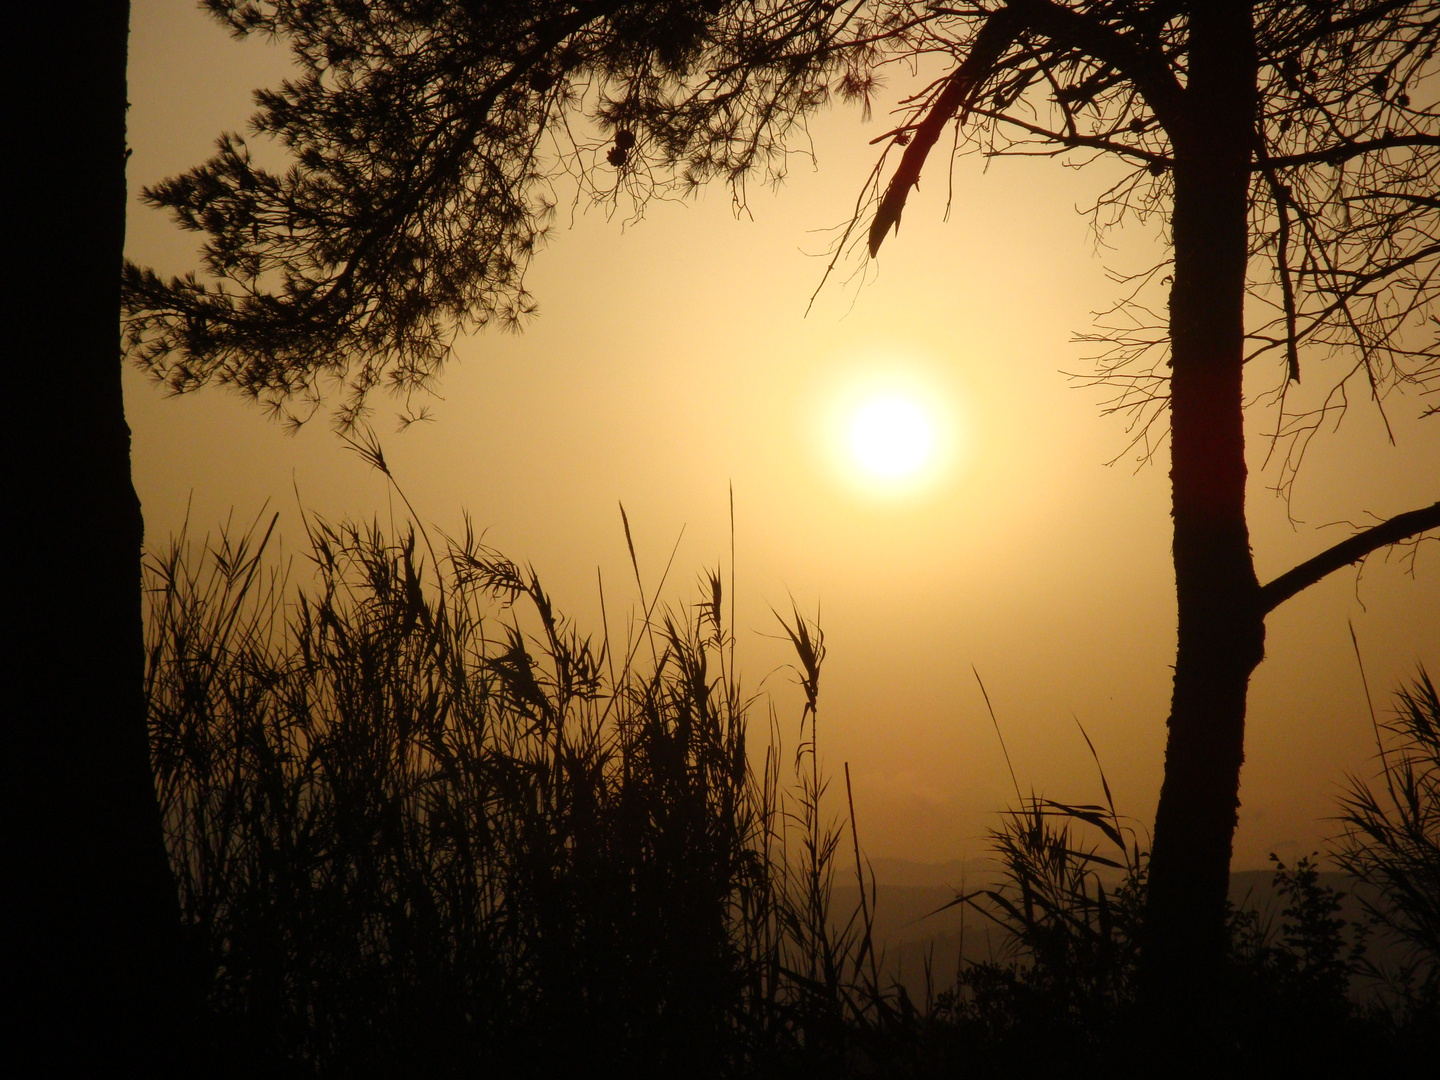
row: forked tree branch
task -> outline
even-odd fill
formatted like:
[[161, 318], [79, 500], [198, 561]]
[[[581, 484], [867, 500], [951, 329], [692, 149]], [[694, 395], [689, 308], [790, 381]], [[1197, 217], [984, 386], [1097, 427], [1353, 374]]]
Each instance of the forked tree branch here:
[[1173, 135], [1183, 116], [1185, 96], [1183, 88], [1159, 51], [1148, 47], [1137, 35], [1120, 33], [1089, 14], [1066, 7], [1052, 0], [1007, 0], [1007, 9], [1023, 16], [1025, 30], [1044, 36], [1053, 44], [1079, 49], [1088, 55], [1109, 64], [1134, 84], [1162, 126]]
[[1431, 529], [1440, 528], [1440, 500], [1430, 506], [1400, 514], [1346, 539], [1286, 572], [1260, 589], [1261, 612], [1268, 613], [1285, 601], [1333, 572], [1358, 561], [1378, 549], [1407, 540]]

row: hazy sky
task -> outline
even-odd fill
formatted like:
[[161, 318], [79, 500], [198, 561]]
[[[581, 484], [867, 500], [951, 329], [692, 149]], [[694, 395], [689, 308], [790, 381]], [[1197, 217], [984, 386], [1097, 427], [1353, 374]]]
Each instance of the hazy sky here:
[[[1157, 225], [1110, 234], [1102, 247], [1078, 212], [1104, 185], [1104, 165], [1078, 172], [1038, 159], [958, 163], [949, 218], [939, 155], [877, 264], [844, 263], [807, 317], [833, 227], [847, 220], [885, 121], [836, 108], [811, 124], [813, 159], [797, 154], [779, 191], [755, 186], [741, 215], [721, 186], [688, 203], [653, 203], [638, 223], [595, 209], [564, 214], [527, 280], [541, 312], [519, 337], [488, 332], [464, 341], [428, 405], [435, 421], [395, 432], [400, 403], [379, 397], [374, 422], [394, 471], [424, 521], [454, 531], [467, 510], [493, 546], [537, 568], [558, 605], [598, 632], [597, 566], [616, 628], [617, 596], [635, 596], [616, 504], [626, 505], [649, 590], [684, 529], [667, 596], [691, 599], [697, 574], [729, 559], [728, 486], [734, 483], [741, 663], [748, 686], [786, 689], [772, 608], [818, 613], [830, 653], [821, 684], [821, 754], [834, 773], [850, 761], [862, 840], [873, 855], [937, 861], [982, 854], [984, 832], [1013, 790], [971, 666], [985, 679], [1022, 786], [1077, 802], [1101, 795], [1075, 718], [1091, 733], [1121, 809], [1148, 829], [1159, 787], [1175, 635], [1165, 455], [1138, 467], [1121, 417], [1101, 417], [1102, 390], [1079, 387], [1063, 373], [1092, 371], [1088, 348], [1070, 341], [1118, 297], [1105, 272], [1137, 272], [1155, 261]], [[1271, 615], [1266, 660], [1252, 682], [1236, 868], [1263, 866], [1268, 852], [1305, 853], [1320, 842], [1346, 772], [1370, 772], [1375, 747], [1346, 623], [1353, 620], [1378, 706], [1421, 659], [1440, 676], [1440, 544], [1421, 546], [1413, 578], [1396, 558], [1332, 576]], [[387, 485], [332, 435], [323, 416], [292, 437], [239, 397], [216, 388], [174, 400], [131, 370], [125, 382], [136, 478], [151, 544], [163, 545], [190, 512], [192, 535], [256, 513], [268, 498], [294, 551], [300, 534], [297, 501], [329, 518], [390, 519]], [[1267, 490], [1278, 477], [1262, 468], [1269, 413], [1252, 411], [1251, 536], [1262, 581], [1344, 537], [1346, 526], [1431, 503], [1440, 493], [1440, 422], [1414, 422], [1424, 405], [1413, 396], [1388, 403], [1398, 445], [1387, 445], [1376, 415], [1362, 403], [1310, 451], [1289, 508]], [[130, 51], [131, 190], [201, 162], [221, 130], [245, 129], [252, 87], [279, 81], [286, 53], [259, 41], [236, 43], [189, 0], [134, 0]], [[859, 482], [837, 419], [877, 390], [908, 389], [936, 416], [948, 455], [924, 482], [898, 492]], [[127, 233], [130, 257], [171, 273], [194, 267], [195, 238], [135, 201]], [[1255, 393], [1274, 381], [1270, 368], [1256, 372]]]

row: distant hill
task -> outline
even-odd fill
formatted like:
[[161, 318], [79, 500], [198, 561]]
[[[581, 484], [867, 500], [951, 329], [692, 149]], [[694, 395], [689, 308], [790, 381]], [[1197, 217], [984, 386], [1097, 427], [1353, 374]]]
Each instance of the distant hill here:
[[[876, 877], [875, 938], [883, 957], [883, 977], [902, 983], [917, 1004], [925, 999], [925, 972], [928, 964], [936, 992], [951, 984], [961, 958], [970, 962], [1007, 959], [1005, 934], [970, 906], [953, 904], [957, 894], [991, 886], [1000, 880], [1000, 866], [991, 858], [930, 864], [894, 859], [876, 859], [872, 865]], [[1256, 909], [1264, 925], [1279, 926], [1285, 901], [1273, 888], [1274, 870], [1243, 870], [1231, 874], [1230, 899], [1239, 907]], [[1353, 879], [1341, 873], [1321, 872], [1320, 883], [1342, 893], [1340, 916], [1351, 923], [1364, 918], [1360, 901], [1352, 893]], [[858, 905], [859, 891], [853, 874], [837, 872], [831, 912], [843, 921]], [[1393, 951], [1375, 941], [1371, 951], [1380, 960]]]
[[[928, 963], [935, 991], [952, 984], [962, 954], [966, 960], [1003, 959], [1005, 938], [992, 923], [967, 905], [953, 903], [957, 894], [991, 886], [999, 880], [1000, 867], [992, 858], [931, 864], [894, 859], [877, 859], [871, 864], [876, 878], [875, 940], [883, 959], [883, 977], [902, 983], [917, 1003], [925, 1000], [925, 974]], [[860, 894], [853, 875], [838, 874], [831, 910], [842, 919], [855, 909]]]

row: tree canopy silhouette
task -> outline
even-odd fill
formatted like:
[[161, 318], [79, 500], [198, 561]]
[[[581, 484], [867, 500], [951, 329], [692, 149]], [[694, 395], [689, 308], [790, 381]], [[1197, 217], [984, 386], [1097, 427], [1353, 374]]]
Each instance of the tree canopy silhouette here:
[[[784, 175], [784, 149], [807, 113], [838, 99], [869, 104], [887, 70], [921, 73], [882, 145], [873, 178], [836, 258], [864, 241], [876, 257], [945, 131], [954, 124], [957, 150], [1115, 160], [1127, 167], [1096, 206], [1101, 225], [1155, 214], [1167, 225], [1170, 255], [1117, 310], [1129, 323], [1101, 329], [1101, 370], [1149, 451], [1169, 439], [1179, 643], [1163, 783], [1154, 834], [1144, 953], [1152, 995], [1167, 1023], [1203, 1026], [1223, 955], [1225, 890], [1237, 813], [1248, 677], [1263, 658], [1267, 612], [1328, 573], [1440, 526], [1440, 503], [1416, 509], [1346, 539], [1262, 587], [1248, 537], [1242, 379], [1247, 364], [1273, 365], [1274, 447], [1286, 489], [1313, 433], [1359, 395], [1380, 407], [1395, 389], [1434, 391], [1440, 370], [1434, 295], [1440, 260], [1440, 116], [1434, 94], [1440, 6], [1431, 0], [1073, 0], [987, 0], [966, 4], [863, 2], [484, 3], [401, 0], [385, 3], [209, 0], [236, 31], [288, 38], [301, 68], [296, 79], [260, 95], [255, 132], [279, 140], [294, 160], [284, 173], [258, 166], [242, 136], [226, 135], [207, 164], [146, 191], [146, 199], [205, 236], [204, 273], [167, 280], [127, 266], [124, 289], [129, 355], [179, 392], [212, 380], [231, 384], [298, 421], [315, 409], [330, 381], [341, 387], [337, 423], [353, 425], [378, 385], [403, 393], [437, 375], [457, 334], [486, 323], [519, 324], [532, 306], [523, 281], [565, 178], [585, 197], [635, 200], [720, 179], [736, 187]], [[1144, 289], [1165, 293], [1167, 316], [1147, 318]]]

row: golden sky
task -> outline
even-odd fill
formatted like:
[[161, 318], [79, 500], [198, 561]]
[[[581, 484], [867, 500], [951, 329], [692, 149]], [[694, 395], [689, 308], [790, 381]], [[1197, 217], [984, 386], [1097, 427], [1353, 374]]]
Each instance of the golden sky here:
[[[984, 677], [1022, 786], [1070, 802], [1101, 796], [1076, 718], [1095, 742], [1121, 810], [1148, 828], [1159, 787], [1175, 630], [1165, 454], [1140, 467], [1120, 417], [1101, 417], [1102, 389], [1079, 387], [1062, 372], [1089, 372], [1088, 348], [1070, 341], [1119, 295], [1105, 271], [1136, 272], [1156, 261], [1156, 225], [1112, 233], [1101, 246], [1079, 212], [1104, 185], [1104, 165], [1076, 172], [1049, 160], [960, 161], [950, 211], [938, 154], [877, 263], [843, 262], [807, 317], [833, 227], [847, 220], [885, 124], [839, 107], [811, 123], [812, 158], [796, 154], [782, 188], [752, 187], [744, 214], [718, 185], [690, 203], [652, 203], [642, 220], [565, 207], [528, 280], [540, 313], [520, 336], [487, 332], [462, 341], [429, 406], [435, 421], [395, 432], [400, 403], [378, 397], [374, 422], [394, 471], [423, 520], [453, 532], [467, 510], [493, 546], [537, 568], [558, 605], [598, 632], [597, 566], [615, 630], [617, 597], [635, 596], [617, 504], [629, 513], [648, 591], [684, 529], [666, 595], [691, 598], [697, 573], [729, 560], [728, 486], [735, 490], [739, 651], [748, 686], [786, 689], [772, 608], [818, 613], [830, 653], [821, 684], [821, 755], [834, 774], [850, 761], [862, 841], [872, 855], [934, 861], [980, 855], [992, 813], [1014, 795], [971, 665]], [[1333, 576], [1271, 615], [1266, 660], [1253, 679], [1235, 867], [1263, 867], [1268, 851], [1301, 855], [1319, 844], [1346, 772], [1369, 772], [1375, 747], [1346, 621], [1353, 621], [1378, 706], [1419, 659], [1440, 676], [1440, 544], [1421, 547], [1413, 578], [1397, 557]], [[134, 471], [151, 544], [163, 545], [190, 513], [192, 535], [254, 515], [268, 499], [294, 552], [300, 535], [297, 499], [326, 517], [391, 518], [387, 485], [332, 435], [323, 416], [292, 437], [248, 403], [218, 388], [175, 400], [127, 370]], [[1278, 475], [1262, 467], [1270, 413], [1252, 411], [1250, 519], [1259, 575], [1266, 581], [1370, 520], [1431, 503], [1440, 493], [1440, 426], [1413, 396], [1389, 401], [1395, 447], [1364, 402], [1311, 449], [1288, 507], [1268, 490]], [[286, 53], [261, 41], [235, 42], [189, 0], [134, 0], [130, 51], [131, 190], [203, 161], [221, 130], [244, 130], [252, 87], [279, 81]], [[902, 491], [863, 482], [843, 450], [843, 418], [876, 393], [899, 390], [934, 413], [946, 459]], [[194, 267], [195, 238], [135, 201], [127, 233], [130, 257], [171, 273]], [[1274, 379], [1270, 369], [1256, 372], [1256, 394]]]

